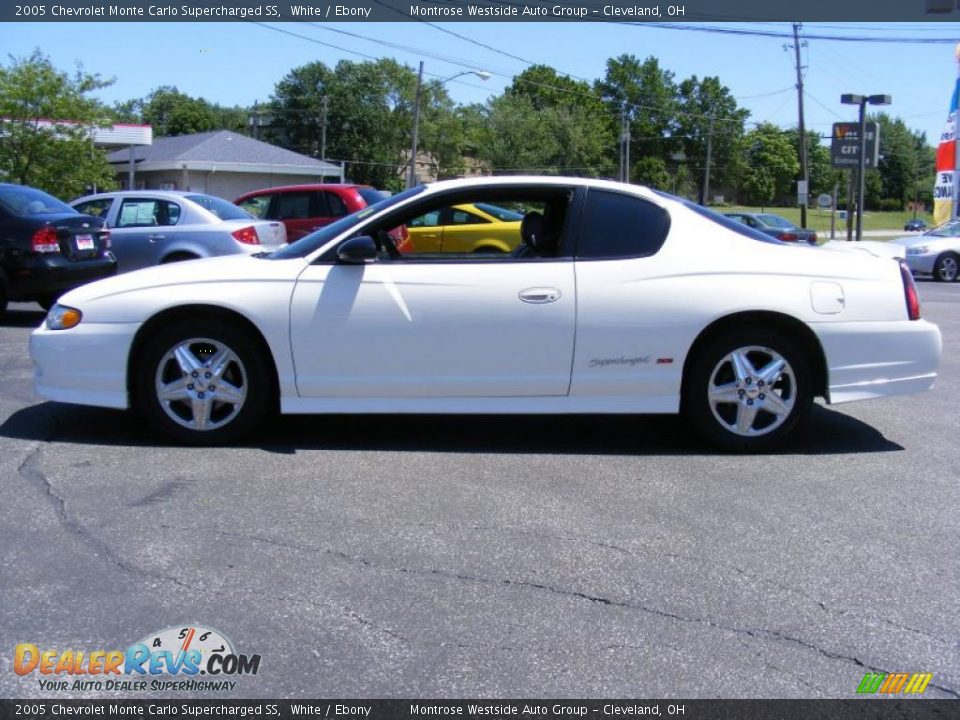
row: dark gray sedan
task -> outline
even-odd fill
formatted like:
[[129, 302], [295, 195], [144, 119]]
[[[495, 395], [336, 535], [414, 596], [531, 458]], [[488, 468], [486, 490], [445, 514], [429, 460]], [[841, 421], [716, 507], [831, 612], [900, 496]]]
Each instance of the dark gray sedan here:
[[146, 190], [104, 193], [82, 197], [72, 202], [71, 206], [80, 212], [105, 219], [111, 228], [112, 249], [117, 258], [120, 273], [163, 263], [222, 255], [243, 254], [274, 250], [286, 243], [286, 229], [280, 221], [257, 220], [234, 204], [215, 196], [191, 192]]
[[764, 233], [786, 242], [805, 242], [812, 245], [817, 244], [817, 236], [814, 230], [798, 228], [789, 221], [775, 214], [767, 213], [731, 212], [724, 214]]

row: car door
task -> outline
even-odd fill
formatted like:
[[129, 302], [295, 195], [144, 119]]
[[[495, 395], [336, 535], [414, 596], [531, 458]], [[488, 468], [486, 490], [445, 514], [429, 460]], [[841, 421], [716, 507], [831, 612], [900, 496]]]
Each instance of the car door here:
[[[565, 396], [569, 390], [576, 312], [576, 298], [572, 252], [557, 251], [554, 257], [487, 256], [475, 253], [411, 254], [399, 259], [385, 257], [363, 265], [329, 261], [310, 264], [299, 277], [292, 297], [290, 334], [300, 396], [310, 398], [448, 398]], [[384, 227], [392, 227], [390, 219], [383, 219]]]
[[409, 221], [407, 226], [409, 241], [413, 250], [419, 253], [440, 252], [442, 247], [442, 236], [443, 230], [441, 217], [448, 209], [433, 210]]
[[670, 214], [656, 203], [631, 194], [590, 188], [586, 199], [576, 248], [576, 279], [578, 295], [576, 349], [572, 373], [571, 396], [608, 397], [613, 405], [622, 398], [644, 396], [651, 411], [675, 412], [685, 343], [693, 323], [683, 314], [686, 297], [695, 291], [676, 262], [665, 259], [661, 250], [671, 226]]
[[120, 197], [114, 206], [111, 227], [111, 243], [118, 262], [118, 272], [125, 272], [158, 264], [166, 251], [166, 247], [175, 240], [176, 225], [180, 218], [181, 208], [177, 203], [164, 199], [146, 196]]
[[312, 232], [322, 224], [320, 216], [324, 211], [317, 208], [319, 194], [313, 191], [305, 190], [279, 192], [274, 195], [267, 213], [267, 219], [282, 221], [286, 227], [287, 231], [288, 242], [293, 242]]

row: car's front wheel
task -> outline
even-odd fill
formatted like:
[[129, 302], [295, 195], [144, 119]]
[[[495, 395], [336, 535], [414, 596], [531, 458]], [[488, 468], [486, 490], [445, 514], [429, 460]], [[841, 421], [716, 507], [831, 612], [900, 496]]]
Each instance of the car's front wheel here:
[[732, 333], [715, 341], [694, 359], [684, 389], [683, 410], [707, 441], [724, 449], [740, 452], [756, 452], [770, 450], [782, 443], [809, 411], [813, 397], [812, 373], [807, 358], [795, 344], [780, 333], [758, 330]]
[[272, 391], [271, 374], [262, 351], [252, 339], [237, 326], [219, 321], [198, 319], [178, 322], [160, 331], [150, 339], [141, 354], [136, 372], [135, 405], [151, 425], [170, 438], [185, 444], [204, 445], [229, 443], [251, 431], [271, 407]]
[[957, 280], [960, 267], [960, 258], [956, 253], [948, 252], [939, 256], [934, 263], [933, 275], [935, 280], [942, 282], [953, 282]]

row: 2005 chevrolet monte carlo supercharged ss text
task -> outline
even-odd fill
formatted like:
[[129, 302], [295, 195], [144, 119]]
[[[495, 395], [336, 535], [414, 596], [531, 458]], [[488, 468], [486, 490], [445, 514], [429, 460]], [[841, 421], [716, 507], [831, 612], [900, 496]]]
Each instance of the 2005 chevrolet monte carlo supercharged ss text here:
[[[65, 294], [30, 338], [37, 394], [56, 401], [138, 410], [154, 427], [182, 443], [205, 444], [236, 441], [276, 409], [283, 413], [683, 413], [707, 440], [727, 450], [758, 451], [783, 442], [806, 414], [815, 395], [834, 403], [923, 391], [933, 385], [941, 350], [940, 330], [920, 317], [919, 299], [910, 272], [902, 262], [864, 246], [817, 247], [790, 245], [686, 201], [641, 187], [594, 180], [519, 176], [447, 181], [409, 190], [345, 217], [273, 253], [207, 259], [150, 268], [90, 284]], [[523, 213], [518, 248], [510, 252], [400, 252], [388, 231], [432, 211], [467, 203], [489, 203]]]

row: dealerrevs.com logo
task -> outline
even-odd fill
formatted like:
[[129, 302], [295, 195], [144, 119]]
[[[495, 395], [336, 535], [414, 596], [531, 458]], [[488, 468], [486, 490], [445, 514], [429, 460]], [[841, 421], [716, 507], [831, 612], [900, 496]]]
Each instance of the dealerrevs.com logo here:
[[261, 658], [259, 654], [246, 655], [235, 652], [233, 644], [219, 631], [198, 625], [186, 625], [167, 629], [149, 635], [125, 650], [73, 650], [41, 649], [34, 643], [22, 643], [15, 646], [13, 670], [20, 676], [38, 675], [39, 689], [43, 691], [109, 690], [132, 691], [202, 691], [233, 690], [238, 683], [233, 677], [258, 674]]
[[866, 673], [856, 690], [857, 694], [918, 694], [923, 693], [933, 677], [932, 673], [878, 673]]

